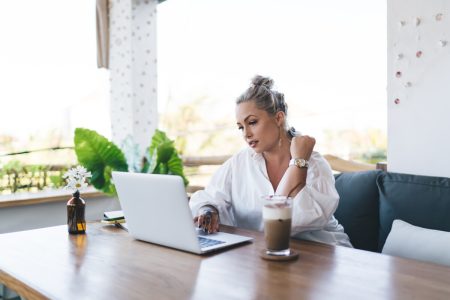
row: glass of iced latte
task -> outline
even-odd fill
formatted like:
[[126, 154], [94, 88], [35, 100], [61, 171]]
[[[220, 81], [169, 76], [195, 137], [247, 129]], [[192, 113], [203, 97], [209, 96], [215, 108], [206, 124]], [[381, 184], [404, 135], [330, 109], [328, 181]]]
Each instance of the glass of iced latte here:
[[264, 226], [264, 231], [266, 246], [266, 255], [283, 256], [290, 256], [290, 250], [289, 246], [292, 218], [292, 198], [286, 196], [272, 195], [270, 196], [264, 196], [263, 216]]

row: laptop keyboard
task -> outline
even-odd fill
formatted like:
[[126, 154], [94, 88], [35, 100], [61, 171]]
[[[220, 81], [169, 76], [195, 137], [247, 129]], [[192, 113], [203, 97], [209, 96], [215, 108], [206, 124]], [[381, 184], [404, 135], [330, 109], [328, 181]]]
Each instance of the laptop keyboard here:
[[202, 237], [198, 237], [199, 243], [200, 243], [200, 247], [203, 248], [213, 246], [220, 244], [225, 243], [225, 242], [217, 240]]

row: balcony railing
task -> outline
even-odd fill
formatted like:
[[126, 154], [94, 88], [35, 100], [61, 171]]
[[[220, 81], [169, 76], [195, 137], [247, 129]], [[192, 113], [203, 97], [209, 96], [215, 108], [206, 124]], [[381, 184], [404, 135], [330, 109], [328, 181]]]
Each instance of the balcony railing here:
[[[7, 194], [19, 192], [35, 192], [48, 188], [61, 188], [65, 183], [61, 176], [72, 166], [66, 165], [23, 165], [17, 164], [0, 169], [0, 194]], [[185, 167], [185, 173], [189, 178], [201, 175], [200, 168], [207, 166], [218, 166], [224, 163], [231, 156], [226, 155], [222, 156], [189, 156], [183, 157], [183, 163]], [[332, 169], [337, 172], [348, 172], [361, 171], [386, 168], [386, 164], [370, 164], [347, 160], [331, 155], [324, 155], [325, 159], [329, 162]], [[203, 188], [204, 184], [191, 184], [187, 189], [188, 192], [193, 192], [199, 189]], [[9, 155], [27, 154], [37, 151], [23, 151], [23, 152], [14, 153]], [[68, 149], [68, 147], [44, 149], [38, 151]], [[204, 174], [204, 176], [209, 176], [212, 174]]]

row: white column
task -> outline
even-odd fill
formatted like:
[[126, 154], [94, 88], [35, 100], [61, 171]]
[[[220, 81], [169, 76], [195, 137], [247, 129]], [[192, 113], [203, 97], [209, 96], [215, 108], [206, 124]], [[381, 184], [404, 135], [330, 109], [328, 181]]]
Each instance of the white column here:
[[158, 124], [157, 105], [156, 39], [156, 16], [157, 0], [110, 0], [110, 77], [111, 89], [110, 93], [111, 105], [112, 138], [114, 143], [120, 147], [126, 154], [130, 169], [139, 163], [150, 143], [152, 135]]

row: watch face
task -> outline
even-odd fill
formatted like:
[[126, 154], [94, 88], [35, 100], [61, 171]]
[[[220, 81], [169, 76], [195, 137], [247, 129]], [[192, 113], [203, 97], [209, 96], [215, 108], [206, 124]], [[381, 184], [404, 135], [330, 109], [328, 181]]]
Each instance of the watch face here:
[[295, 162], [296, 166], [300, 167], [301, 168], [307, 167], [307, 161], [304, 159], [296, 159]]

